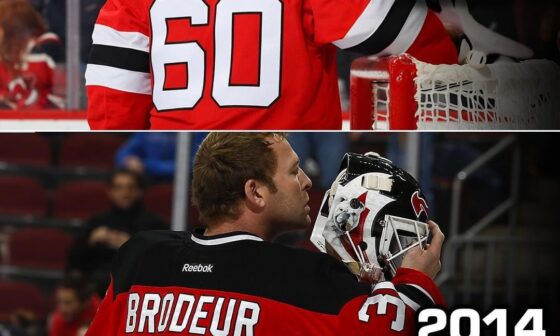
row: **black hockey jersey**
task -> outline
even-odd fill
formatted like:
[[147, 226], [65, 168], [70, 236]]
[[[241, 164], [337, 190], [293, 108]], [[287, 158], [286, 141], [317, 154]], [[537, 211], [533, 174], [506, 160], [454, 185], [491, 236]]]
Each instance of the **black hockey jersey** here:
[[[111, 285], [87, 335], [159, 334], [164, 335], [180, 334], [197, 335], [329, 335], [346, 334], [348, 328], [361, 328], [374, 323], [380, 335], [389, 335], [395, 319], [401, 322], [414, 317], [410, 314], [391, 308], [378, 317], [379, 300], [371, 301], [371, 297], [390, 297], [389, 306], [398, 300], [404, 307], [438, 303], [440, 295], [432, 281], [418, 272], [409, 269], [401, 278], [420, 279], [413, 285], [398, 284], [399, 273], [392, 283], [386, 282], [377, 290], [368, 285], [358, 283], [355, 277], [342, 265], [328, 255], [291, 248], [267, 242], [252, 234], [240, 232], [208, 237], [195, 233], [160, 231], [147, 231], [136, 235], [121, 248], [114, 262]], [[369, 317], [367, 322], [360, 321], [360, 315]], [[400, 293], [397, 286], [407, 289]]]

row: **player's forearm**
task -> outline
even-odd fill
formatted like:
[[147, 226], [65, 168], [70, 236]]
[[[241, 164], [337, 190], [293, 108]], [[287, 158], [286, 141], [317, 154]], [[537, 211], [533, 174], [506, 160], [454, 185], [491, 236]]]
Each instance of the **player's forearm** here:
[[457, 50], [452, 40], [444, 26], [434, 11], [430, 10], [423, 1], [400, 1], [394, 3], [390, 8], [386, 8], [386, 14], [375, 11], [364, 10], [361, 16], [343, 39], [333, 42], [340, 48], [368, 55], [378, 55], [382, 56], [408, 53], [419, 60], [436, 64], [452, 64], [457, 63]]
[[410, 47], [421, 29], [425, 19], [427, 11], [427, 6], [421, 1], [407, 0], [377, 5], [372, 0], [360, 17], [354, 24], [343, 40], [333, 42], [340, 48], [369, 55], [377, 54], [381, 55], [398, 54], [402, 53]]

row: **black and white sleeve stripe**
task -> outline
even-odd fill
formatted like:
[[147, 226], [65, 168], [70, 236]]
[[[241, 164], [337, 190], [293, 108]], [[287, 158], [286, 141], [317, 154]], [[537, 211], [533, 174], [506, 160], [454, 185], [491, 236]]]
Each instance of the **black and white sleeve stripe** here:
[[127, 92], [150, 95], [152, 90], [151, 87], [149, 63], [149, 38], [145, 35], [135, 32], [123, 32], [104, 25], [96, 24], [93, 33], [93, 44], [88, 66], [86, 72], [86, 85], [97, 85]]
[[395, 287], [400, 296], [405, 296], [415, 303], [420, 307], [427, 307], [434, 306], [435, 303], [433, 299], [428, 293], [428, 292], [419, 286], [411, 284], [400, 284], [395, 286]]
[[381, 282], [375, 285], [373, 289], [373, 292], [384, 289], [393, 290], [397, 293], [399, 297], [407, 306], [416, 311], [422, 307], [429, 307], [434, 305], [434, 301], [432, 297], [424, 289], [419, 286], [411, 284], [405, 284], [393, 285], [393, 283], [387, 281], [385, 282]]
[[425, 1], [411, 0], [371, 0], [362, 14], [343, 38], [333, 43], [341, 49], [346, 49], [366, 54], [393, 55], [403, 53], [407, 51], [413, 43], [423, 27], [428, 11]]

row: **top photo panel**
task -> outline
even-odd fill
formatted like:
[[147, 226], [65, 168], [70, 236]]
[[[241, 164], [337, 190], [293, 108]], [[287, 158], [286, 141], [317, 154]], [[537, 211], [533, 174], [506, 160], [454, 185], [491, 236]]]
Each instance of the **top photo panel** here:
[[519, 0], [491, 2], [476, 0], [71, 0], [0, 0], [0, 131], [91, 130], [514, 130], [560, 130], [560, 2]]

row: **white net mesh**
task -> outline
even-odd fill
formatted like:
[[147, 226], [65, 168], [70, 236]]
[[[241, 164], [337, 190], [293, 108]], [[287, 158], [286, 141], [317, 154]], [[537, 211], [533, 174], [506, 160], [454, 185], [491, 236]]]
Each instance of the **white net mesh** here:
[[389, 129], [388, 119], [389, 120], [388, 110], [389, 98], [389, 82], [387, 81], [384, 82], [380, 81], [378, 82], [374, 82], [372, 86], [373, 91], [373, 102], [374, 110], [373, 110], [375, 114], [373, 118], [374, 122], [373, 129]]
[[419, 104], [416, 114], [418, 129], [558, 129], [560, 122], [560, 67], [553, 62], [544, 60], [532, 60], [519, 63], [497, 63], [478, 69], [468, 65], [435, 65], [414, 61], [417, 69], [415, 101]]
[[[410, 100], [411, 104], [406, 105], [403, 111], [391, 111], [392, 117], [415, 114], [418, 129], [431, 130], [463, 129], [468, 130], [523, 129], [560, 129], [560, 68], [555, 62], [544, 60], [531, 60], [518, 63], [498, 63], [476, 68], [470, 65], [434, 65], [417, 61], [411, 58], [416, 68], [416, 75], [410, 87], [417, 87], [414, 91], [402, 92], [392, 87], [390, 78], [401, 78], [398, 65], [390, 75], [386, 67], [387, 59], [368, 57], [354, 65], [351, 74], [356, 86], [369, 85], [369, 95], [356, 89], [355, 101], [362, 102], [351, 112], [360, 115], [371, 115], [373, 123], [365, 127], [377, 129], [389, 129], [390, 120], [389, 107], [395, 109], [390, 100]], [[413, 110], [415, 100], [417, 105], [417, 111]], [[371, 105], [362, 104], [369, 101]], [[400, 55], [396, 60], [403, 59]]]

